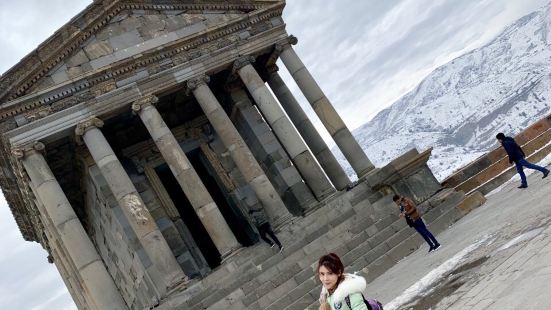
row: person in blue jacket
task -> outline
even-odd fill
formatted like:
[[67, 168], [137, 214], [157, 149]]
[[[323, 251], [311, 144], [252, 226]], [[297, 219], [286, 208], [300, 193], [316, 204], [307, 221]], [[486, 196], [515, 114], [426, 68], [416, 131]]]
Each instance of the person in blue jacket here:
[[521, 178], [521, 185], [517, 188], [527, 188], [528, 186], [526, 176], [523, 170], [523, 166], [524, 167], [531, 169], [537, 170], [543, 173], [543, 178], [546, 178], [549, 174], [549, 169], [533, 164], [529, 162], [525, 159], [525, 154], [520, 146], [516, 142], [512, 137], [505, 136], [503, 133], [497, 133], [496, 138], [501, 144], [505, 150], [508, 155], [510, 163], [515, 163], [517, 171]]

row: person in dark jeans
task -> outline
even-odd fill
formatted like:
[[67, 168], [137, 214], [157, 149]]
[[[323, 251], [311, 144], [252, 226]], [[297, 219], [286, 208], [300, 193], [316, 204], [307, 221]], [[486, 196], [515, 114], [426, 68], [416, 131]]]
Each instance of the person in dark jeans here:
[[[279, 240], [273, 231], [271, 226], [267, 219], [266, 215], [262, 209], [250, 209], [249, 214], [253, 220], [255, 225], [257, 228], [261, 238], [273, 248], [277, 244], [280, 254], [284, 248]], [[267, 237], [270, 236], [271, 240]]]
[[526, 176], [523, 170], [523, 167], [536, 170], [542, 172], [544, 176], [541, 178], [546, 178], [549, 174], [549, 170], [543, 167], [533, 164], [529, 162], [525, 159], [525, 154], [520, 146], [516, 142], [512, 137], [505, 136], [503, 133], [497, 133], [496, 138], [501, 144], [505, 150], [508, 155], [509, 159], [509, 163], [515, 163], [517, 171], [521, 178], [521, 184], [518, 188], [524, 189], [528, 187], [527, 180]]
[[398, 195], [394, 195], [393, 200], [400, 208], [400, 217], [405, 218], [409, 226], [414, 228], [424, 239], [428, 243], [429, 247], [429, 253], [433, 251], [438, 249], [441, 245], [427, 228], [421, 217], [417, 209], [415, 204], [412, 200]]

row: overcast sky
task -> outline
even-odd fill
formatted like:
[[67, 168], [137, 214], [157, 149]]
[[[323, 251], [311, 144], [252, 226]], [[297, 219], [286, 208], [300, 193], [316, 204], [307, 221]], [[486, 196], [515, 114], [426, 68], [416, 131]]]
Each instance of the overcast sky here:
[[[318, 0], [289, 0], [284, 14], [289, 32], [300, 39], [295, 49], [350, 128], [357, 128], [415, 86], [435, 68], [462, 54], [486, 43], [514, 20], [544, 5], [549, 0]], [[75, 309], [54, 266], [47, 263], [47, 253], [36, 243], [24, 242], [4, 200], [0, 198], [0, 309]], [[14, 1], [0, 0], [0, 73], [7, 70], [91, 2], [80, 0], [20, 0]], [[324, 137], [329, 137], [296, 86], [281, 65], [283, 76]]]

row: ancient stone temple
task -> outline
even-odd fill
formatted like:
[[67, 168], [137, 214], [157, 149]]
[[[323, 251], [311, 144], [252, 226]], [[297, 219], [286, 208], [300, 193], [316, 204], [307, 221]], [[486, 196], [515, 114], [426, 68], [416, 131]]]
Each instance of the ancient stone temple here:
[[[406, 193], [432, 210], [443, 228], [466, 211], [455, 207], [465, 199], [464, 194], [442, 189], [425, 165], [430, 153], [411, 152], [383, 169], [375, 169], [293, 48], [298, 40], [288, 34], [281, 16], [285, 0], [152, 0], [95, 1], [0, 78], [0, 184], [25, 240], [39, 242], [47, 252], [49, 261], [55, 264], [79, 309], [284, 309], [303, 309], [317, 299], [311, 265], [320, 253], [333, 250], [344, 256], [347, 263], [368, 272], [372, 278], [412, 250], [399, 244], [411, 234], [398, 219], [388, 197], [395, 192]], [[288, 70], [361, 181], [351, 191], [342, 191], [352, 184], [280, 76], [275, 63], [279, 58]], [[262, 209], [287, 247], [282, 254], [261, 243], [248, 211]]]

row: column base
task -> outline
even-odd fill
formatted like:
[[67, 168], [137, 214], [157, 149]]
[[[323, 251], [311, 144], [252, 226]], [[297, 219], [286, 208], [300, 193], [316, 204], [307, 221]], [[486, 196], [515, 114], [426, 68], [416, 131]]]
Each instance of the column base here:
[[377, 172], [379, 169], [380, 168], [375, 168], [374, 166], [364, 170], [358, 174], [357, 173], [358, 181], [359, 182], [364, 181], [368, 176], [372, 174]]
[[332, 196], [336, 193], [339, 192], [334, 188], [333, 187], [323, 192], [317, 200], [320, 201], [318, 202], [324, 201], [328, 198]]
[[221, 265], [223, 264], [239, 253], [245, 248], [241, 246], [242, 247], [235, 248], [225, 253], [221, 256], [222, 260], [221, 261]]
[[193, 280], [191, 280], [186, 276], [185, 278], [180, 281], [175, 283], [169, 287], [167, 289], [165, 296], [169, 296], [174, 293], [179, 291], [183, 291], [189, 287], [193, 282]]
[[288, 214], [287, 216], [281, 217], [275, 222], [271, 223], [272, 229], [273, 227], [274, 232], [278, 232], [284, 227], [289, 224], [292, 224], [293, 222], [294, 216], [289, 213]]

